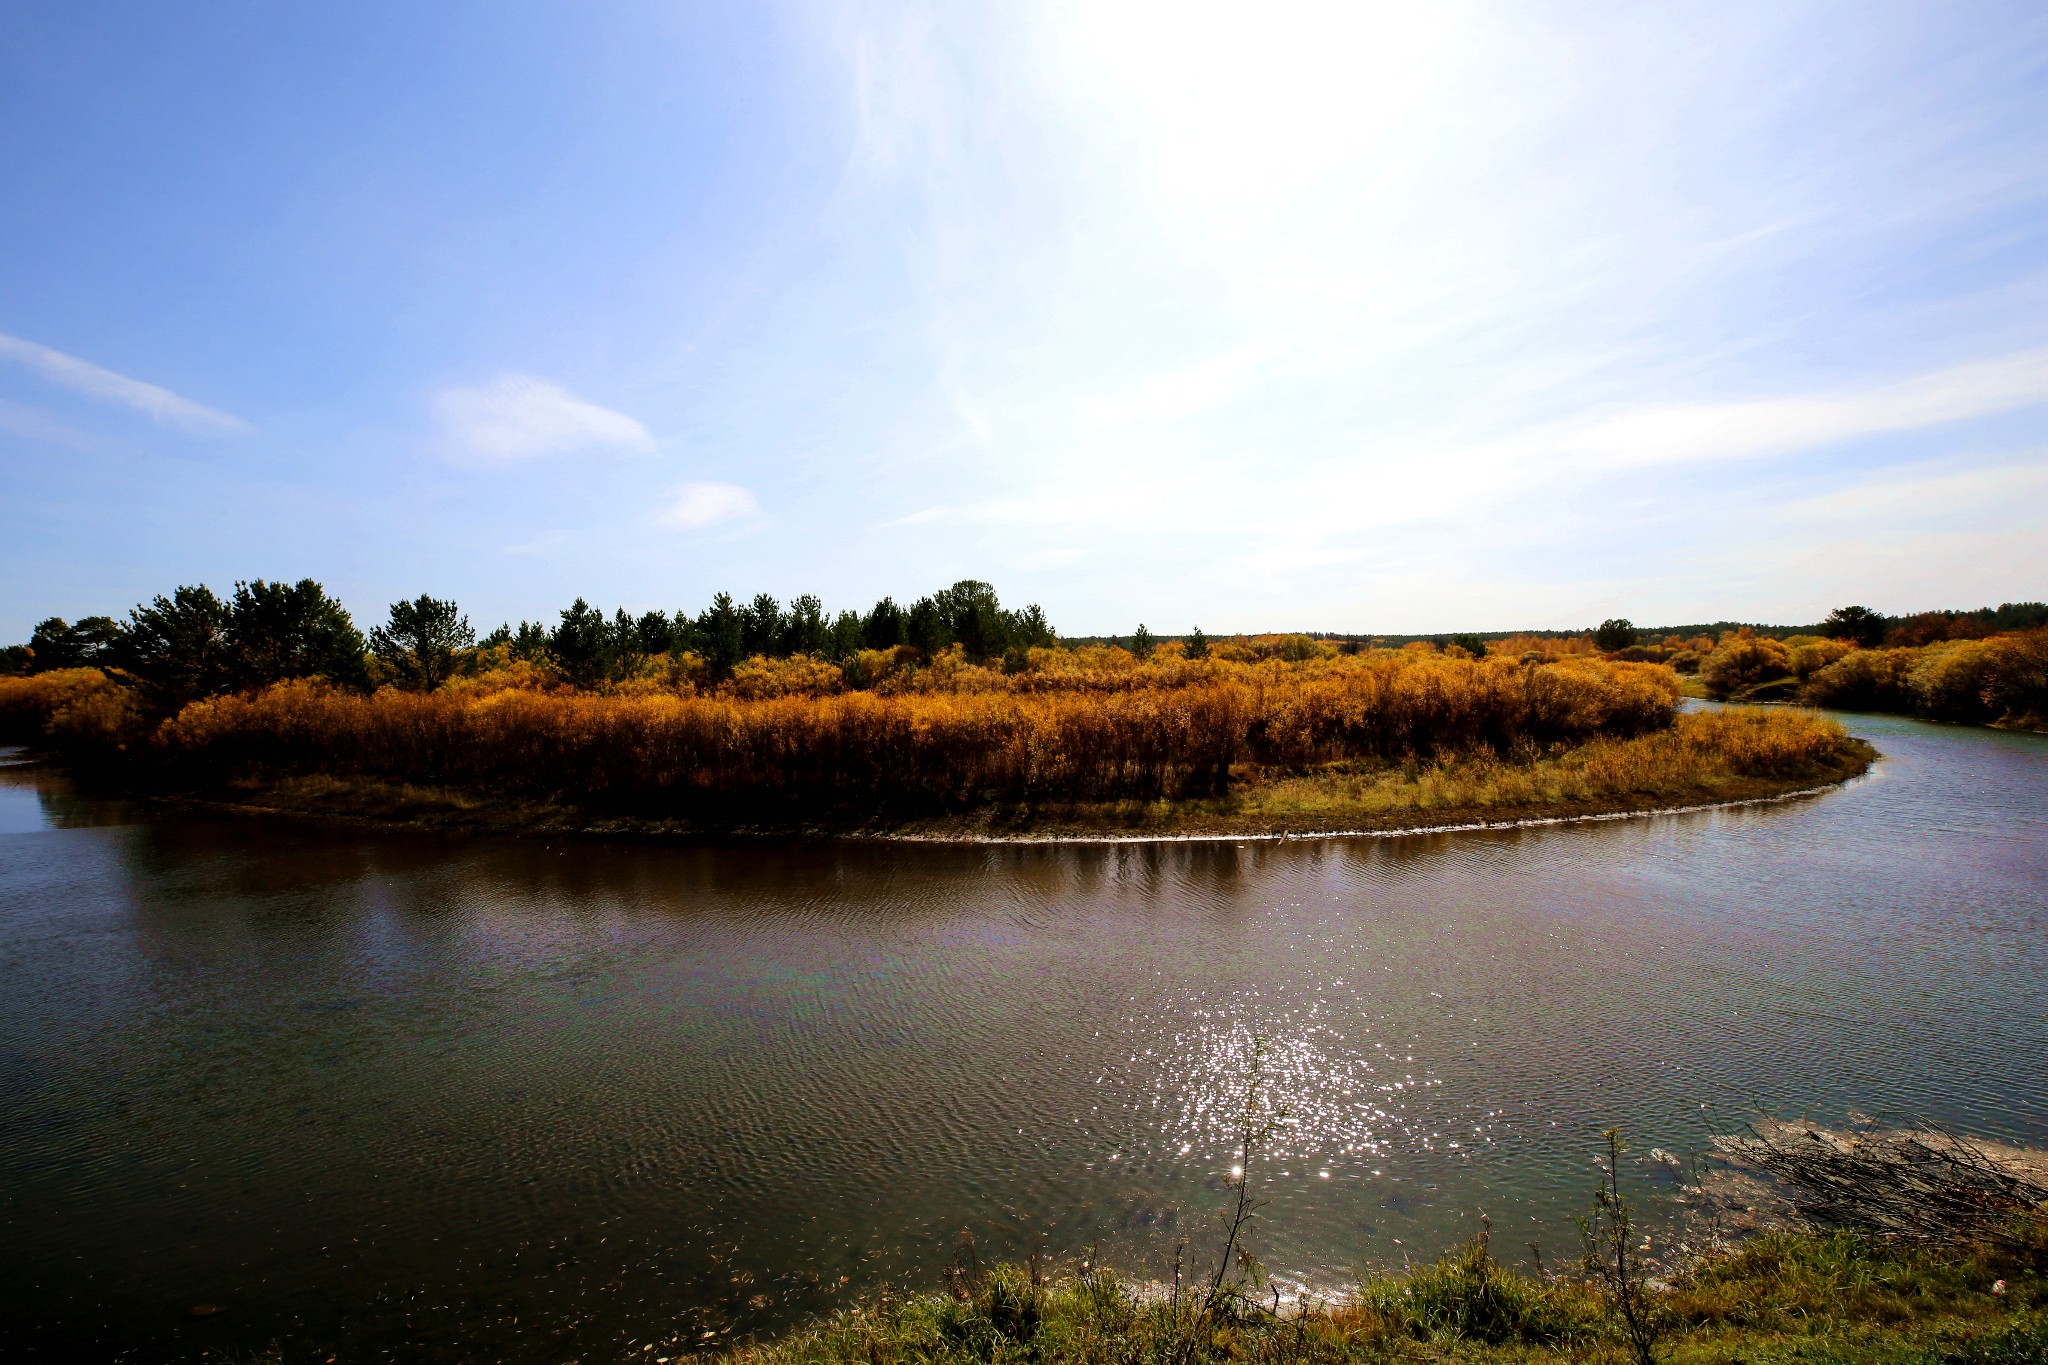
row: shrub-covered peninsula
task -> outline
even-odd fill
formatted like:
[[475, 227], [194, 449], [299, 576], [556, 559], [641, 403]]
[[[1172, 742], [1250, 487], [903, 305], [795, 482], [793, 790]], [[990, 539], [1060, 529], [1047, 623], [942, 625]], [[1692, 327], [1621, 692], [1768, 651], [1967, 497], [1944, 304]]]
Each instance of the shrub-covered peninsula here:
[[531, 622], [477, 639], [452, 602], [399, 602], [367, 637], [319, 586], [252, 583], [227, 598], [185, 587], [115, 621], [46, 622], [25, 673], [0, 679], [0, 725], [93, 778], [161, 798], [432, 826], [665, 833], [765, 830], [947, 835], [1234, 834], [1386, 829], [1622, 812], [1776, 796], [1861, 772], [1871, 751], [1814, 713], [1758, 708], [1682, 713], [1673, 669], [1534, 638], [1511, 650], [1414, 642], [1392, 649], [1294, 635], [1155, 641], [1142, 628], [1127, 642], [1065, 647], [1036, 608], [1008, 612], [985, 583], [962, 583], [901, 610], [890, 602], [828, 620], [814, 600], [717, 600], [701, 615], [603, 616], [579, 600], [552, 629]]

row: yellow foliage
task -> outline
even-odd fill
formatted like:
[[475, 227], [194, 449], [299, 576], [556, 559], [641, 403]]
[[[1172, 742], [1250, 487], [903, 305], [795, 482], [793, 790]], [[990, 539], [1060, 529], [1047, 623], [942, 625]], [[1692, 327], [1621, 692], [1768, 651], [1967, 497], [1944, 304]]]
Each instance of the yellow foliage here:
[[46, 732], [72, 749], [119, 749], [143, 738], [148, 723], [138, 696], [132, 688], [117, 686], [86, 691], [57, 709], [46, 723]]
[[896, 646], [884, 649], [862, 649], [841, 664], [844, 686], [858, 690], [874, 689], [887, 691], [898, 690], [896, 681], [912, 672], [916, 667], [920, 657], [918, 651], [908, 646]]
[[800, 654], [784, 658], [752, 657], [738, 666], [725, 686], [730, 695], [747, 701], [796, 696], [824, 697], [842, 690], [843, 675], [840, 667], [824, 660]]
[[1785, 644], [1775, 638], [1758, 636], [1745, 627], [1722, 638], [1717, 648], [1701, 662], [1700, 675], [1709, 695], [1727, 697], [1740, 688], [1792, 675], [1790, 654]]
[[1489, 654], [1513, 658], [1533, 657], [1546, 660], [1575, 657], [1590, 657], [1600, 653], [1589, 636], [1558, 637], [1531, 635], [1508, 635], [1489, 644]]
[[1848, 735], [1837, 721], [1804, 709], [1729, 706], [1681, 714], [1671, 733], [1672, 741], [1690, 751], [1696, 762], [1720, 764], [1743, 776], [1765, 777], [1805, 771], [1839, 752]]
[[1212, 654], [1226, 661], [1251, 663], [1274, 659], [1289, 662], [1301, 662], [1313, 659], [1336, 657], [1340, 652], [1339, 645], [1330, 641], [1318, 641], [1308, 636], [1297, 634], [1266, 634], [1249, 636], [1236, 636], [1224, 641], [1212, 642]]
[[1920, 651], [1912, 649], [1859, 649], [1820, 669], [1808, 679], [1802, 695], [1816, 704], [1854, 709], [1914, 709], [1914, 699], [1907, 680]]
[[98, 668], [76, 668], [0, 678], [0, 738], [12, 742], [27, 742], [46, 736], [58, 715], [71, 714], [77, 727], [86, 728], [88, 715], [104, 720], [123, 709], [131, 713], [134, 709], [132, 693]]
[[1602, 736], [1578, 745], [1520, 746], [1505, 754], [1486, 748], [1443, 754], [1433, 759], [1376, 765], [1341, 764], [1253, 784], [1238, 795], [1240, 816], [1299, 828], [1431, 813], [1483, 819], [1492, 812], [1564, 810], [1642, 800], [1708, 801], [1753, 793], [1755, 781], [1810, 777], [1819, 782], [1840, 776], [1855, 758], [1845, 731], [1836, 722], [1811, 712], [1782, 708], [1732, 707], [1681, 714], [1672, 727], [1626, 738]]
[[165, 757], [220, 775], [256, 772], [346, 775], [481, 784], [587, 797], [754, 793], [861, 801], [944, 803], [1046, 796], [1092, 799], [1214, 790], [1235, 761], [1296, 768], [1338, 760], [1642, 734], [1671, 724], [1677, 685], [1667, 669], [1582, 658], [1544, 665], [1403, 651], [1250, 664], [1165, 658], [1139, 662], [1122, 650], [1103, 650], [1073, 663], [1051, 650], [1014, 675], [944, 655], [929, 668], [890, 674], [901, 690], [843, 691], [839, 668], [815, 660], [751, 661], [716, 695], [687, 695], [655, 687], [601, 695], [528, 687], [449, 687], [430, 695], [386, 689], [367, 697], [309, 680], [190, 704], [158, 736]]
[[457, 676], [443, 686], [459, 693], [481, 695], [510, 689], [533, 690], [549, 690], [564, 686], [556, 672], [547, 665], [511, 657], [509, 650], [500, 647], [492, 651], [479, 651], [481, 667], [475, 671]]
[[1995, 719], [1989, 708], [1987, 693], [1999, 651], [1991, 640], [1954, 640], [1931, 644], [1919, 650], [1905, 681], [1923, 710], [1932, 715], [1964, 720]]
[[1983, 698], [1991, 712], [2006, 721], [2048, 730], [2048, 630], [2037, 630], [1998, 637], [1984, 643], [1988, 655]]
[[1810, 674], [1802, 695], [1815, 704], [1853, 709], [1888, 710], [1966, 722], [2002, 721], [2038, 726], [2048, 722], [2048, 628], [1979, 639], [1946, 640], [1918, 647], [1852, 650]]
[[1820, 669], [1836, 662], [1854, 651], [1855, 646], [1849, 641], [1823, 637], [1799, 636], [1786, 639], [1787, 666], [1792, 675], [1804, 681]]

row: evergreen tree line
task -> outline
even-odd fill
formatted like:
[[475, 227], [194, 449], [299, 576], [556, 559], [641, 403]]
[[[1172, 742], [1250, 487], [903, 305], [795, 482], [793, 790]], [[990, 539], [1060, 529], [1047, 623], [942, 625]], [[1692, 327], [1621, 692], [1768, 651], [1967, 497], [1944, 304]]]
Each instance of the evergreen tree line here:
[[0, 672], [19, 673], [91, 666], [118, 670], [161, 707], [303, 677], [324, 677], [345, 686], [364, 687], [380, 677], [414, 690], [431, 691], [459, 671], [480, 648], [503, 647], [511, 657], [556, 667], [568, 681], [585, 688], [631, 676], [652, 656], [694, 653], [704, 659], [714, 679], [723, 678], [748, 657], [806, 654], [839, 662], [862, 650], [911, 646], [929, 657], [957, 645], [976, 663], [999, 659], [1015, 667], [1030, 648], [1054, 645], [1058, 639], [1038, 606], [1006, 610], [989, 584], [969, 579], [902, 607], [886, 596], [866, 613], [844, 611], [829, 617], [817, 597], [803, 594], [785, 606], [764, 593], [741, 605], [725, 592], [694, 616], [685, 611], [605, 614], [579, 597], [552, 626], [541, 620], [501, 626], [480, 639], [456, 602], [426, 596], [391, 604], [386, 621], [364, 635], [342, 604], [311, 578], [294, 583], [243, 581], [224, 599], [205, 586], [185, 586], [133, 609], [125, 621], [98, 615], [72, 623], [56, 617], [40, 622], [28, 644], [9, 647], [0, 658]]
[[847, 610], [830, 616], [815, 595], [800, 595], [785, 606], [765, 592], [743, 603], [721, 592], [700, 613], [651, 611], [633, 617], [620, 608], [608, 617], [579, 597], [554, 626], [532, 621], [498, 627], [482, 643], [508, 646], [514, 658], [550, 661], [582, 687], [632, 674], [647, 657], [693, 653], [705, 660], [715, 678], [727, 676], [741, 661], [753, 657], [785, 658], [799, 654], [840, 662], [861, 651], [910, 646], [930, 657], [957, 644], [975, 663], [998, 659], [1017, 665], [1030, 648], [1052, 646], [1058, 638], [1036, 604], [1015, 612], [1003, 608], [991, 584], [966, 579], [903, 608], [886, 596], [865, 613]]

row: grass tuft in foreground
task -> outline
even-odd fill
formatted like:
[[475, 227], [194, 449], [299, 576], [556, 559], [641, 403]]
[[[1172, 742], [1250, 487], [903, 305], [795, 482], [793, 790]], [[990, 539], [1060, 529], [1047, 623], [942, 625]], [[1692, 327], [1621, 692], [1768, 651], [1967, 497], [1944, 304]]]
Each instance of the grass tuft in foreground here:
[[[949, 1362], [1031, 1362], [1035, 1365], [1337, 1365], [1341, 1362], [1452, 1360], [1622, 1362], [1636, 1359], [1608, 1290], [1573, 1278], [1529, 1278], [1495, 1263], [1482, 1238], [1433, 1265], [1398, 1275], [1369, 1277], [1341, 1304], [1273, 1304], [1237, 1294], [1204, 1315], [1195, 1296], [1143, 1293], [1101, 1270], [1084, 1270], [1038, 1284], [1025, 1267], [1000, 1266], [952, 1294], [896, 1300], [845, 1313], [783, 1342], [740, 1349], [725, 1358], [735, 1365], [944, 1365]], [[1898, 1365], [2004, 1365], [2048, 1361], [2048, 1291], [2029, 1257], [2007, 1249], [1904, 1247], [1854, 1232], [1768, 1234], [1736, 1252], [1710, 1257], [1648, 1292], [1646, 1307], [1657, 1319], [1656, 1359], [1680, 1365], [1767, 1365], [1771, 1362], [1894, 1362]]]

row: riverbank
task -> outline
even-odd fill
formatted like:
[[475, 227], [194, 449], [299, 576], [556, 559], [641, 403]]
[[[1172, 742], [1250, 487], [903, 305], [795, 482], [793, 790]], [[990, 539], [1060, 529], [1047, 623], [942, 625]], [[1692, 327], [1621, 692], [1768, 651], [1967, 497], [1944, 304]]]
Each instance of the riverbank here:
[[[1254, 1361], [1277, 1365], [1404, 1360], [1693, 1362], [1697, 1365], [1751, 1365], [1771, 1361], [1885, 1361], [1916, 1365], [2025, 1365], [2048, 1356], [2048, 1153], [1926, 1128], [1887, 1128], [1857, 1114], [1843, 1131], [1762, 1117], [1743, 1136], [1722, 1136], [1679, 1195], [1688, 1215], [1677, 1234], [1645, 1235], [1621, 1186], [1626, 1146], [1611, 1129], [1598, 1194], [1581, 1228], [1581, 1255], [1550, 1267], [1532, 1242], [1533, 1275], [1498, 1264], [1491, 1251], [1492, 1223], [1482, 1216], [1478, 1236], [1428, 1266], [1362, 1273], [1354, 1290], [1324, 1298], [1285, 1290], [1248, 1256], [1232, 1257], [1251, 1208], [1246, 1178], [1217, 1269], [1186, 1272], [1179, 1253], [1170, 1284], [1134, 1286], [1082, 1264], [1062, 1277], [1044, 1277], [1037, 1262], [983, 1272], [965, 1233], [942, 1293], [841, 1313], [797, 1337], [723, 1356], [728, 1365], [934, 1365], [952, 1359], [1033, 1361], [1035, 1365], [1167, 1365]], [[1242, 1151], [1249, 1163], [1256, 1139], [1248, 1128]]]
[[[1197, 1362], [1323, 1365], [1357, 1361], [1636, 1362], [1612, 1292], [1570, 1276], [1524, 1276], [1493, 1261], [1483, 1238], [1436, 1264], [1402, 1273], [1367, 1276], [1348, 1300], [1334, 1304], [1241, 1297], [1204, 1317], [1197, 1309], [1203, 1284], [1181, 1294], [1139, 1291], [1108, 1274], [1079, 1272], [1038, 1285], [1027, 1267], [1003, 1266], [952, 1293], [891, 1300], [835, 1317], [790, 1339], [717, 1357], [734, 1365], [891, 1365], [1024, 1361], [1040, 1365], [1193, 1365]], [[1654, 1359], [1691, 1365], [1759, 1365], [1778, 1361], [1896, 1362], [1900, 1365], [2016, 1365], [2048, 1359], [2048, 1287], [2027, 1255], [1988, 1247], [1914, 1247], [1849, 1232], [1767, 1234], [1734, 1251], [1709, 1254], [1642, 1288], [1642, 1314], [1655, 1330]]]
[[1866, 772], [1877, 751], [1811, 713], [1755, 708], [1684, 714], [1668, 730], [1503, 756], [1484, 749], [1396, 763], [1340, 762], [1307, 769], [1239, 765], [1224, 794], [1151, 800], [1000, 802], [938, 814], [793, 803], [735, 802], [723, 813], [698, 803], [686, 815], [612, 803], [518, 796], [461, 786], [322, 774], [244, 777], [219, 786], [157, 795], [173, 807], [430, 831], [657, 839], [832, 836], [931, 840], [1263, 837], [1396, 832], [1597, 818], [1773, 800], [1837, 785]]

